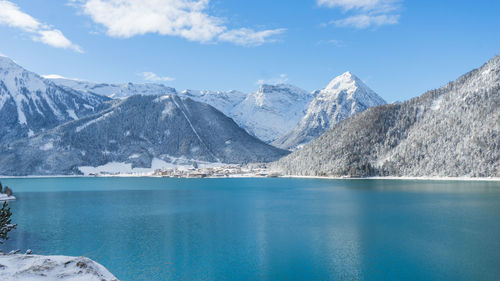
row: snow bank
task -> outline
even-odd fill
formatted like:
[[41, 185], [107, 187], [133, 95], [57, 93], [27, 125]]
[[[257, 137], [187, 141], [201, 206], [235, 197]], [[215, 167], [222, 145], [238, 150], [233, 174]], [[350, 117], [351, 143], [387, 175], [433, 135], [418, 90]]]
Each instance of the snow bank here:
[[3, 201], [16, 200], [16, 197], [11, 195], [12, 196], [8, 196], [7, 194], [0, 193], [0, 201]]
[[0, 280], [7, 281], [21, 280], [25, 281], [52, 280], [79, 281], [118, 281], [118, 279], [105, 268], [101, 265], [88, 258], [84, 257], [52, 256], [13, 254], [0, 254]]

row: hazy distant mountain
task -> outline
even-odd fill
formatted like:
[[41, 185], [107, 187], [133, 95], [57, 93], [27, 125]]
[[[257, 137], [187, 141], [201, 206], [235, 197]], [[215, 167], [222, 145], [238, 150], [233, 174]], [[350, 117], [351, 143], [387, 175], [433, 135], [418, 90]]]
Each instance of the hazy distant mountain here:
[[49, 80], [45, 79], [34, 73], [26, 70], [7, 57], [0, 56], [0, 144], [25, 137], [32, 136], [40, 132], [57, 126], [58, 125], [71, 120], [75, 120], [87, 115], [92, 114], [107, 106], [104, 102], [110, 99], [97, 95], [75, 91], [75, 90], [58, 86]]
[[332, 126], [350, 116], [365, 110], [371, 107], [387, 103], [358, 78], [349, 71], [335, 78], [323, 89], [317, 92], [315, 99], [309, 105], [305, 114], [298, 125], [290, 131], [272, 143], [274, 145], [286, 149], [294, 149], [303, 145], [315, 139], [332, 127]]
[[123, 98], [135, 95], [157, 95], [176, 94], [176, 89], [160, 84], [147, 83], [143, 84], [127, 83], [118, 84], [106, 83], [99, 83], [63, 78], [51, 78], [49, 79], [58, 85], [71, 88], [80, 91], [105, 96], [112, 98]]
[[287, 174], [299, 175], [362, 176], [383, 175], [408, 176], [500, 176], [500, 56], [496, 56], [480, 68], [467, 74], [439, 89], [428, 92], [421, 96], [405, 102], [374, 107], [342, 121], [310, 144], [273, 164], [273, 167]]
[[34, 175], [57, 174], [77, 174], [81, 166], [99, 166], [110, 162], [131, 163], [133, 167], [151, 167], [154, 158], [169, 162], [181, 158], [187, 160], [210, 162], [231, 163], [263, 162], [275, 160], [287, 154], [287, 152], [266, 144], [247, 133], [232, 120], [210, 105], [172, 95], [158, 96], [145, 96], [135, 95], [123, 100], [115, 101], [113, 106], [97, 114], [70, 122], [31, 138], [25, 139], [5, 145], [0, 150], [0, 175]]

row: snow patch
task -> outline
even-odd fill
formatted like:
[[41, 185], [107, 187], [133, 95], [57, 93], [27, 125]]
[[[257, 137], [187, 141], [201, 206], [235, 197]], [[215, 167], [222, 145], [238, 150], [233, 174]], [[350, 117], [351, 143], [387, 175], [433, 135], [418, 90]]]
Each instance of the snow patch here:
[[165, 107], [161, 114], [162, 114], [162, 119], [164, 119], [169, 116], [175, 116], [175, 110], [176, 108], [174, 104], [172, 103], [167, 103], [166, 102]]
[[174, 166], [170, 163], [168, 163], [163, 160], [154, 157], [151, 164], [151, 168], [132, 168], [132, 163], [118, 162], [110, 162], [104, 165], [99, 166], [95, 167], [89, 166], [82, 166], [78, 168], [84, 175], [99, 174], [135, 174], [148, 175], [152, 174], [155, 170], [160, 169], [168, 168]]
[[16, 200], [16, 197], [11, 195], [11, 196], [6, 195], [8, 194], [0, 193], [0, 201], [5, 201]]
[[0, 279], [5, 281], [12, 280], [36, 281], [41, 280], [54, 280], [77, 281], [118, 281], [118, 279], [104, 267], [88, 258], [84, 257], [52, 256], [12, 254], [4, 254], [0, 256]]
[[431, 109], [435, 111], [436, 110], [440, 109], [443, 98], [442, 94], [440, 97], [439, 97], [432, 103], [431, 108]]
[[47, 75], [41, 75], [43, 78], [48, 79], [69, 79], [67, 78], [57, 74], [49, 74]]
[[112, 111], [103, 115], [96, 119], [90, 121], [82, 125], [77, 127], [75, 130], [77, 133], [81, 131], [87, 127], [93, 124], [104, 120], [108, 117], [114, 113]]
[[83, 104], [84, 107], [91, 110], [94, 110], [94, 107], [87, 104]]
[[75, 120], [79, 119], [78, 118], [77, 115], [76, 115], [74, 110], [70, 109], [66, 110], [66, 111], [71, 118]]
[[53, 142], [49, 142], [45, 144], [41, 146], [40, 145], [40, 150], [47, 151], [53, 149], [54, 145], [53, 147]]

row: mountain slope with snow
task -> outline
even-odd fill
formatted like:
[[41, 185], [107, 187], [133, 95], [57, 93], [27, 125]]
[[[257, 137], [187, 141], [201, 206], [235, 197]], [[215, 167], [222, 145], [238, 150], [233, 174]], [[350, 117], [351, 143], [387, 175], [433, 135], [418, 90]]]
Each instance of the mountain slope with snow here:
[[0, 121], [0, 144], [25, 137], [29, 137], [68, 121], [75, 120], [93, 113], [107, 106], [105, 102], [110, 99], [97, 95], [75, 91], [75, 90], [58, 86], [52, 82], [24, 69], [8, 58], [0, 56]]
[[304, 115], [309, 104], [314, 97], [312, 94], [294, 86], [285, 84], [280, 84], [276, 85], [260, 85], [258, 91], [247, 96], [242, 102], [235, 106], [230, 115], [237, 123], [251, 134], [267, 142], [270, 142], [280, 137], [298, 124], [298, 123]]
[[358, 78], [350, 72], [346, 72], [332, 80], [325, 88], [318, 92], [315, 98], [309, 105], [305, 114], [298, 125], [273, 143], [273, 145], [286, 149], [293, 149], [301, 146], [315, 139], [332, 127], [332, 126], [350, 116], [365, 110], [371, 107], [387, 103]]
[[307, 106], [313, 98], [312, 94], [294, 86], [285, 84], [273, 85], [261, 85], [257, 92], [248, 94], [237, 91], [228, 91], [186, 90], [179, 92], [172, 88], [159, 84], [117, 84], [97, 83], [53, 77], [52, 81], [62, 86], [84, 92], [106, 96], [112, 98], [122, 98], [134, 95], [155, 95], [176, 94], [182, 97], [188, 97], [194, 100], [209, 104], [235, 120], [235, 122], [249, 133], [267, 142], [274, 140], [281, 136], [296, 126], [305, 113]]
[[230, 91], [226, 92], [218, 91], [210, 91], [188, 90], [184, 90], [178, 95], [182, 97], [187, 97], [197, 101], [206, 103], [216, 108], [227, 116], [232, 117], [232, 113], [235, 107], [240, 103], [246, 98], [247, 94], [242, 92], [236, 91]]
[[119, 84], [99, 83], [77, 80], [62, 78], [51, 78], [49, 79], [58, 85], [74, 89], [83, 92], [90, 93], [117, 99], [124, 98], [134, 95], [157, 95], [176, 94], [176, 89], [160, 84], [147, 83], [145, 84], [125, 83]]
[[0, 147], [0, 175], [34, 175], [79, 174], [82, 170], [78, 167], [97, 167], [112, 163], [123, 166], [131, 165], [132, 168], [151, 168], [154, 163], [177, 163], [181, 160], [187, 163], [201, 162], [224, 163], [272, 162], [287, 154], [287, 152], [266, 144], [247, 133], [232, 120], [210, 105], [174, 95], [156, 96], [147, 96], [135, 95], [116, 102], [114, 106], [98, 113], [60, 126], [31, 138], [21, 140]]
[[373, 176], [377, 175], [394, 176], [500, 177], [500, 56], [496, 56], [481, 67], [466, 74], [443, 87], [426, 93], [407, 102], [373, 107], [339, 123], [330, 130], [308, 145], [273, 164], [274, 168], [288, 175], [329, 176]]

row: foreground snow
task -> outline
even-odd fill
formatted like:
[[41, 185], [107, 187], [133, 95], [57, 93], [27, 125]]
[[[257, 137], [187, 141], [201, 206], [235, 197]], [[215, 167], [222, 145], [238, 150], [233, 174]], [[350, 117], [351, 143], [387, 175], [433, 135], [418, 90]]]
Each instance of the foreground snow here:
[[0, 193], [0, 201], [5, 201], [16, 200], [16, 197], [11, 195], [12, 196], [8, 196], [7, 194]]
[[105, 268], [101, 265], [88, 258], [84, 257], [52, 256], [31, 255], [17, 254], [0, 254], [0, 280], [6, 281], [15, 280], [31, 281], [32, 280], [54, 280], [77, 281], [106, 281], [115, 280], [119, 280]]

